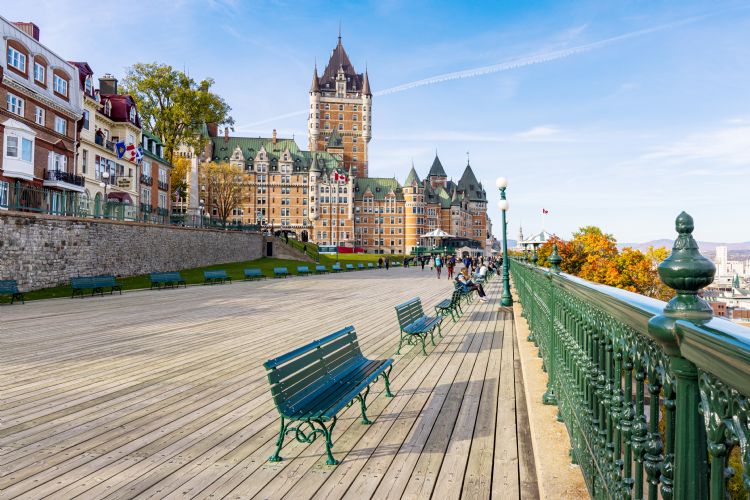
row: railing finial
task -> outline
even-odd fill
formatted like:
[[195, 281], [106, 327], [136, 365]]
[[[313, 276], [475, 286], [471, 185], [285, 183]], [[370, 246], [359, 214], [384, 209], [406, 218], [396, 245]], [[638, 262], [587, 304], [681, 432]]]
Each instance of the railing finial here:
[[553, 243], [552, 252], [548, 258], [547, 261], [550, 263], [552, 272], [556, 273], [560, 273], [561, 270], [559, 266], [562, 261], [562, 259], [558, 252], [557, 242]]
[[694, 228], [693, 218], [683, 211], [677, 218], [675, 224], [678, 235], [673, 247], [671, 255], [658, 266], [658, 272], [661, 279], [666, 285], [675, 290], [677, 294], [667, 305], [664, 310], [664, 315], [689, 319], [710, 319], [713, 315], [711, 307], [705, 300], [698, 296], [698, 291], [707, 286], [713, 281], [716, 269], [714, 264], [699, 252], [697, 243], [692, 235]]

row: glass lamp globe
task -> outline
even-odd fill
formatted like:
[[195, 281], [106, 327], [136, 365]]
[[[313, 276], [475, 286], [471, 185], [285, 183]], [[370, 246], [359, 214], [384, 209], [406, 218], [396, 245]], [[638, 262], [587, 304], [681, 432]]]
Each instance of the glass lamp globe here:
[[496, 187], [499, 189], [507, 188], [508, 183], [506, 178], [504, 177], [498, 177], [496, 180]]
[[509, 207], [509, 203], [508, 200], [500, 200], [498, 203], [498, 208], [502, 211], [507, 211]]

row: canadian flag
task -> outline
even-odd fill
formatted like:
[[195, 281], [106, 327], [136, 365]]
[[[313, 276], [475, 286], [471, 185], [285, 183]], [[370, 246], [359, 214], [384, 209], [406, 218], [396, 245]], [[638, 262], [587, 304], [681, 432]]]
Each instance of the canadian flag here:
[[334, 181], [338, 181], [339, 179], [339, 175], [338, 171], [335, 171], [334, 174]]
[[549, 213], [549, 211], [543, 208], [542, 211], [543, 215], [545, 215]]

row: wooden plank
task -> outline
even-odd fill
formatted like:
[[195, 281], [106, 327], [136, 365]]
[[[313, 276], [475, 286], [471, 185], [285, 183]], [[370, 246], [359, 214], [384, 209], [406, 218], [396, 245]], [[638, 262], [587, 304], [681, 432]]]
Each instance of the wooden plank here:
[[[517, 338], [514, 330], [511, 334], [513, 338], [516, 401], [517, 421], [517, 432], [519, 467], [520, 497], [524, 500], [528, 499], [533, 500], [540, 497], [537, 479], [536, 466], [533, 451], [531, 432], [528, 422], [528, 411], [526, 402], [521, 363], [518, 353]], [[510, 322], [509, 327], [515, 330], [515, 322]]]

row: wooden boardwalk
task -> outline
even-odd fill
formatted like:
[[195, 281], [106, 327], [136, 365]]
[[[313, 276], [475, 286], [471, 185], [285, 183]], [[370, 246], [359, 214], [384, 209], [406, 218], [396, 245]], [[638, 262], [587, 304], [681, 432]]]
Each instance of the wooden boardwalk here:
[[[426, 270], [400, 268], [321, 276], [129, 293], [114, 297], [52, 300], [0, 307], [0, 498], [357, 498], [536, 498], [538, 494], [511, 313], [498, 312], [499, 278], [489, 285], [490, 303], [473, 302], [458, 323], [444, 320], [444, 338], [423, 357], [417, 348], [405, 348], [400, 356], [394, 356], [398, 333], [393, 306], [419, 294], [427, 310], [451, 293], [452, 285]], [[358, 404], [342, 413], [334, 433], [334, 453], [341, 462], [337, 467], [326, 466], [321, 439], [308, 446], [287, 438], [280, 463], [268, 463], [278, 431], [278, 416], [269, 394], [263, 361], [349, 324], [355, 324], [363, 351], [371, 358], [395, 357], [391, 387], [396, 397], [384, 399], [382, 383], [375, 384], [369, 398], [371, 426], [360, 425]]]

